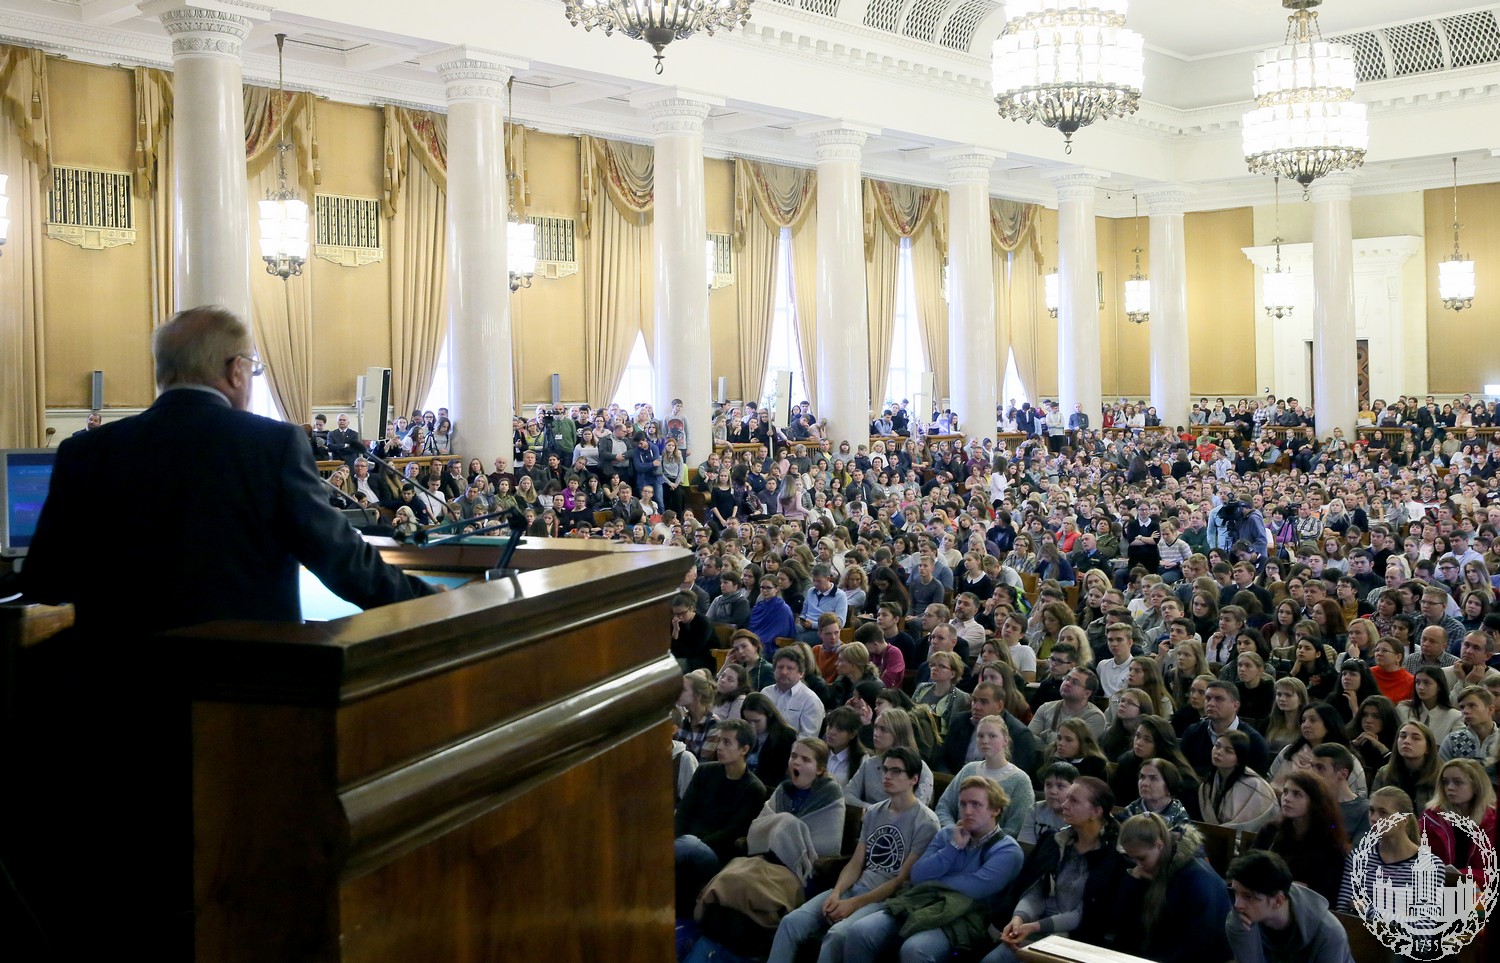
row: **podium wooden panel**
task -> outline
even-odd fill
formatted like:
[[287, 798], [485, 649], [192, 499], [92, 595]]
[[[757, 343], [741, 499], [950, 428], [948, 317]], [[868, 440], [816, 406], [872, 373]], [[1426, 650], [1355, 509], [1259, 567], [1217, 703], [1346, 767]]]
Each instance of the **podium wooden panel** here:
[[[177, 752], [179, 778], [170, 764], [153, 768], [171, 787], [191, 784], [193, 957], [215, 961], [365, 961], [666, 960], [673, 956], [672, 783], [665, 719], [680, 689], [680, 669], [667, 652], [668, 598], [680, 582], [687, 552], [589, 541], [530, 539], [514, 560], [520, 575], [323, 623], [289, 624], [222, 622], [177, 631], [143, 643], [181, 669], [190, 711], [191, 753]], [[467, 574], [495, 564], [497, 545], [385, 549], [386, 558], [408, 569]], [[186, 892], [186, 879], [163, 892]]]

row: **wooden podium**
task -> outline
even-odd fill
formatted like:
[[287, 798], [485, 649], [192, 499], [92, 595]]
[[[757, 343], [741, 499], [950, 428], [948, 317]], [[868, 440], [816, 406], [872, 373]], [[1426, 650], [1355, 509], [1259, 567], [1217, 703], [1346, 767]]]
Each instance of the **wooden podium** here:
[[[180, 630], [148, 642], [185, 671], [192, 750], [180, 768], [191, 778], [193, 955], [203, 961], [481, 961], [568, 960], [661, 961], [673, 957], [672, 791], [666, 713], [680, 691], [681, 671], [668, 653], [669, 598], [690, 560], [685, 551], [587, 541], [530, 539], [513, 560], [521, 574], [324, 623], [284, 624], [221, 622]], [[388, 560], [406, 569], [449, 574], [480, 572], [496, 563], [498, 545], [382, 548]]]

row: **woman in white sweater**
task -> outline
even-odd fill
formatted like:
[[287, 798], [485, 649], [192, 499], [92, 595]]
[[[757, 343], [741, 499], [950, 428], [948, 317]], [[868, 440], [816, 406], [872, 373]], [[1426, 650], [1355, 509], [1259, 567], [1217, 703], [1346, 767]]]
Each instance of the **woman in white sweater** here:
[[976, 746], [982, 758], [962, 767], [949, 784], [935, 808], [941, 826], [945, 828], [957, 824], [959, 789], [969, 776], [982, 776], [999, 784], [1010, 800], [999, 822], [1000, 828], [1014, 838], [1021, 832], [1035, 803], [1035, 796], [1030, 777], [1007, 758], [1008, 732], [1001, 716], [989, 715], [980, 720], [976, 727]]
[[1239, 730], [1232, 730], [1219, 737], [1212, 750], [1211, 757], [1213, 776], [1199, 785], [1199, 802], [1203, 823], [1243, 831], [1257, 831], [1278, 813], [1277, 797], [1270, 784], [1246, 765], [1251, 744], [1249, 738]]

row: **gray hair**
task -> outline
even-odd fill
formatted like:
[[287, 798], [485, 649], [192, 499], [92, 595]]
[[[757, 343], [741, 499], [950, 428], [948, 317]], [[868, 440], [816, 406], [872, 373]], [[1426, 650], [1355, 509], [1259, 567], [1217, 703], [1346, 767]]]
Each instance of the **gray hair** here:
[[250, 330], [244, 321], [225, 308], [206, 306], [181, 311], [154, 332], [152, 342], [157, 388], [161, 390], [180, 385], [209, 384], [222, 380], [225, 364], [238, 354], [248, 353], [253, 345]]

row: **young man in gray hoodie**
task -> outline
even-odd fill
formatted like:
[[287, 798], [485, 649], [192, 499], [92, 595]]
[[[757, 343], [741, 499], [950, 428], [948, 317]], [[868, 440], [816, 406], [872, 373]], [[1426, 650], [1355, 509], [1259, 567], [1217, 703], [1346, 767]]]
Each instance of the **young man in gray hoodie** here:
[[1226, 935], [1236, 963], [1354, 963], [1343, 927], [1333, 914], [1325, 898], [1294, 880], [1284, 860], [1276, 854], [1253, 850], [1231, 863], [1227, 875], [1233, 897], [1233, 908], [1225, 922]]

